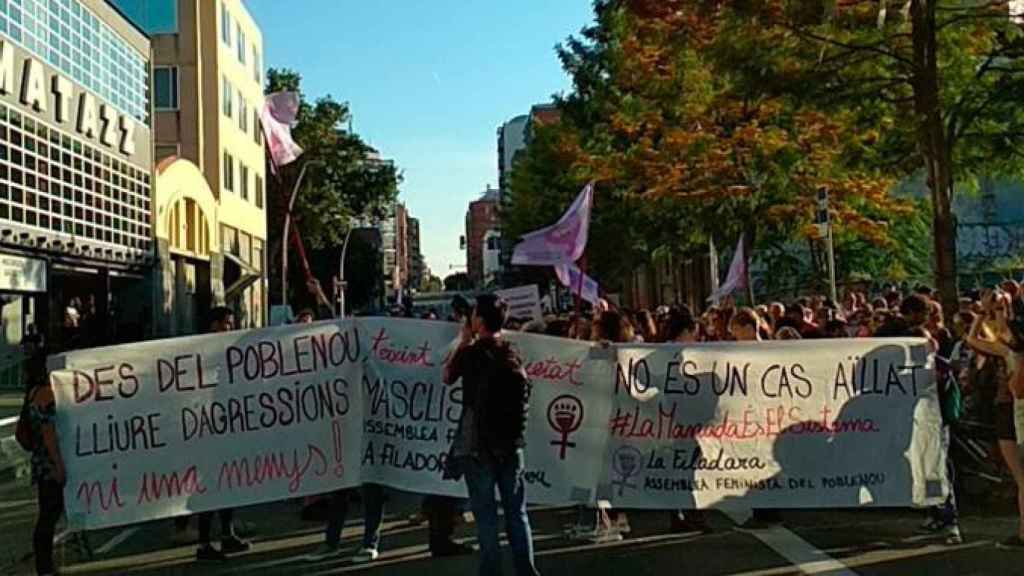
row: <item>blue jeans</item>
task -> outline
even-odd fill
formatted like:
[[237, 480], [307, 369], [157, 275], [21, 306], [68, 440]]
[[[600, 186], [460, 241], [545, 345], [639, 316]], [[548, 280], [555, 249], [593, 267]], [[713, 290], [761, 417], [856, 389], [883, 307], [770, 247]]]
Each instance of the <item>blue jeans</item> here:
[[[383, 486], [376, 484], [363, 484], [362, 489], [362, 496], [364, 508], [364, 526], [363, 547], [377, 549], [380, 539], [380, 530], [383, 518], [384, 500], [384, 491]], [[328, 546], [335, 547], [340, 546], [341, 534], [347, 516], [349, 489], [333, 493], [329, 507], [329, 518], [325, 535], [325, 542]]]
[[514, 558], [516, 573], [520, 576], [534, 576], [538, 574], [534, 564], [533, 542], [526, 507], [525, 485], [523, 476], [524, 466], [523, 450], [519, 450], [512, 456], [502, 459], [483, 457], [466, 459], [465, 474], [471, 505], [477, 525], [481, 557], [479, 575], [484, 576], [501, 575], [501, 556], [499, 543], [498, 513], [495, 488], [500, 492], [502, 506], [505, 516], [506, 530]]

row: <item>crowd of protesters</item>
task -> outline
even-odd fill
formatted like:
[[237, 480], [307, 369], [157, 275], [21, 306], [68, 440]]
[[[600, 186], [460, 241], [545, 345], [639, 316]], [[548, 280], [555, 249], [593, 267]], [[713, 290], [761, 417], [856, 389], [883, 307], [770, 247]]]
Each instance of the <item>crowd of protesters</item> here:
[[[731, 298], [700, 313], [683, 306], [662, 306], [652, 310], [620, 310], [602, 301], [586, 312], [526, 322], [504, 318], [504, 308], [492, 297], [476, 307], [457, 297], [449, 320], [464, 324], [460, 350], [501, 350], [502, 332], [514, 330], [580, 340], [611, 343], [676, 343], [888, 337], [919, 337], [927, 339], [937, 358], [940, 400], [967, 398], [965, 404], [979, 420], [991, 423], [1005, 465], [1017, 486], [1019, 530], [1000, 544], [1006, 548], [1024, 549], [1024, 468], [1018, 448], [1023, 409], [1017, 398], [1024, 398], [1024, 371], [1020, 359], [1024, 353], [1024, 293], [1017, 282], [1007, 281], [994, 288], [965, 294], [949, 321], [935, 294], [925, 286], [909, 292], [889, 288], [873, 298], [862, 292], [849, 292], [839, 303], [817, 295], [753, 307], [738, 307]], [[55, 438], [53, 393], [38, 358], [46, 358], [41, 350], [28, 373], [29, 385], [23, 417], [32, 445], [32, 481], [38, 486], [39, 516], [34, 539], [38, 574], [53, 574], [53, 533], [63, 508], [61, 487], [66, 476]], [[493, 571], [498, 541], [494, 489], [500, 489], [520, 573], [535, 573], [523, 484], [516, 476], [522, 472], [522, 445], [516, 444], [500, 459], [485, 459], [466, 469], [474, 510], [481, 535], [485, 567]], [[451, 498], [427, 497], [423, 514], [430, 521], [431, 551], [436, 557], [471, 553], [470, 547], [452, 541], [455, 519], [461, 515], [461, 503]], [[626, 515], [600, 502], [597, 507], [581, 510], [578, 524], [570, 529], [570, 537], [597, 543], [620, 540], [631, 530]], [[368, 485], [361, 490], [366, 532], [355, 561], [368, 562], [377, 559], [384, 499], [382, 486]], [[214, 561], [249, 549], [249, 544], [235, 535], [230, 511], [220, 512], [222, 548], [210, 545], [211, 513], [201, 515], [198, 559]], [[353, 491], [347, 490], [326, 499], [327, 523], [324, 546], [308, 558], [317, 562], [340, 554], [340, 533]], [[954, 495], [944, 505], [932, 510], [921, 529], [952, 544], [963, 542]], [[672, 511], [669, 528], [676, 532], [712, 532], [704, 514], [699, 511]], [[759, 531], [783, 521], [781, 510], [755, 510], [754, 517], [740, 528]], [[232, 330], [233, 318], [229, 309], [217, 308], [211, 318], [211, 331]], [[445, 381], [465, 380], [471, 369], [447, 372]], [[314, 311], [302, 311], [299, 322], [313, 322]], [[439, 320], [435, 312], [426, 312], [421, 318]]]

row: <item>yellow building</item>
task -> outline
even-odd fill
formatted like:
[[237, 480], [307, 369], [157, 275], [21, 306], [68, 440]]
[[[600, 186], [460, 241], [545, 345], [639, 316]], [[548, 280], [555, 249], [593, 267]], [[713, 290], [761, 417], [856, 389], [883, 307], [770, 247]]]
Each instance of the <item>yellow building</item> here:
[[[258, 115], [263, 103], [263, 35], [241, 0], [158, 0], [146, 5], [147, 13], [138, 14], [137, 22], [150, 32], [153, 49], [154, 140], [157, 163], [174, 156], [194, 163], [205, 177], [217, 206], [215, 220], [208, 212], [203, 216], [215, 230], [208, 236], [219, 241], [209, 252], [220, 255], [209, 260], [210, 305], [224, 303], [235, 309], [239, 328], [265, 326], [267, 295], [266, 239], [267, 235], [265, 153]], [[178, 184], [168, 184], [166, 190], [156, 187], [157, 206], [174, 206], [167, 196], [179, 188]], [[164, 275], [176, 276], [174, 259], [161, 253]], [[179, 332], [190, 323], [176, 323]], [[196, 309], [202, 320], [207, 311]], [[205, 324], [195, 324], [200, 332]]]

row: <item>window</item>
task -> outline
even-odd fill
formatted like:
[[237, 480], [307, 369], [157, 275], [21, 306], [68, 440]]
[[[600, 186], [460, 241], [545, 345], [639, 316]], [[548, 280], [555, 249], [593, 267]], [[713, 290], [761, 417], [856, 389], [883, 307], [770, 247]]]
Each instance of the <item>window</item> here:
[[262, 126], [260, 116], [260, 112], [257, 108], [253, 110], [254, 132], [254, 140], [256, 144], [262, 146], [263, 144], [263, 137]]
[[262, 177], [256, 174], [255, 179], [255, 201], [257, 208], [263, 208], [264, 202], [264, 183]]
[[243, 200], [249, 200], [249, 170], [247, 166], [239, 162], [239, 164], [240, 193]]
[[226, 117], [232, 117], [232, 104], [233, 92], [232, 87], [227, 77], [223, 76], [223, 85], [222, 89], [223, 95], [223, 112]]
[[256, 46], [254, 44], [253, 49], [254, 71], [254, 80], [262, 85], [262, 66], [261, 55]]
[[239, 61], [242, 65], [246, 64], [247, 47], [245, 34], [240, 23], [237, 24], [237, 52]]
[[[140, 52], [88, 7], [98, 3], [64, 0], [0, 0], [0, 34], [16, 42], [71, 80], [95, 93], [108, 103], [148, 125], [149, 120], [151, 78], [148, 51]], [[134, 3], [130, 12], [138, 16], [153, 0], [114, 0], [121, 4]]]
[[155, 109], [160, 110], [177, 110], [179, 106], [178, 67], [156, 67], [154, 70], [154, 95]]
[[230, 13], [228, 12], [226, 3], [222, 2], [221, 7], [222, 40], [226, 44], [230, 46], [231, 42], [231, 22]]
[[249, 116], [246, 102], [242, 93], [239, 90], [238, 97], [238, 112], [239, 128], [243, 133], [248, 133], [248, 122]]
[[229, 153], [225, 152], [224, 155], [224, 177], [223, 190], [230, 192], [234, 190], [234, 164], [233, 159]]
[[228, 253], [235, 255], [239, 255], [238, 234], [238, 230], [227, 225], [221, 224], [221, 252]]

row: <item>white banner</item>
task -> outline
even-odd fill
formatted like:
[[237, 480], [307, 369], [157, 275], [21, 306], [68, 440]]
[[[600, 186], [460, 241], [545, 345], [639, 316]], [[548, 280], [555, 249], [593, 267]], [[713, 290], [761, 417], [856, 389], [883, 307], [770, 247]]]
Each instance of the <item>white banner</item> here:
[[495, 294], [508, 304], [508, 317], [523, 321], [543, 320], [543, 316], [539, 288], [536, 284], [496, 291]]
[[[95, 529], [233, 506], [243, 506], [329, 491], [370, 481], [416, 492], [465, 496], [464, 484], [442, 478], [442, 467], [463, 406], [461, 386], [443, 386], [440, 375], [459, 331], [455, 324], [395, 319], [357, 319], [178, 339], [75, 352], [52, 359], [60, 444], [69, 474], [65, 492], [69, 522], [75, 527]], [[555, 504], [587, 503], [605, 497], [624, 507], [671, 509], [733, 504], [768, 507], [925, 505], [942, 501], [948, 490], [940, 439], [941, 423], [930, 361], [922, 342], [862, 340], [680, 347], [632, 345], [613, 347], [519, 333], [509, 335], [532, 381], [526, 477], [532, 502]]]
[[[619, 347], [603, 489], [615, 505], [630, 508], [685, 508], [719, 506], [783, 508], [929, 505], [943, 501], [949, 489], [941, 440], [942, 424], [931, 357], [921, 341], [847, 340], [704, 345], [689, 347], [637, 346]], [[637, 401], [638, 394], [654, 398]]]
[[165, 340], [75, 352], [52, 359], [51, 376], [57, 403], [57, 428], [68, 474], [65, 491], [68, 524], [86, 528], [114, 526], [230, 506], [253, 504], [324, 492], [340, 487], [359, 485], [362, 414], [361, 362], [367, 345], [354, 321], [343, 321]]

